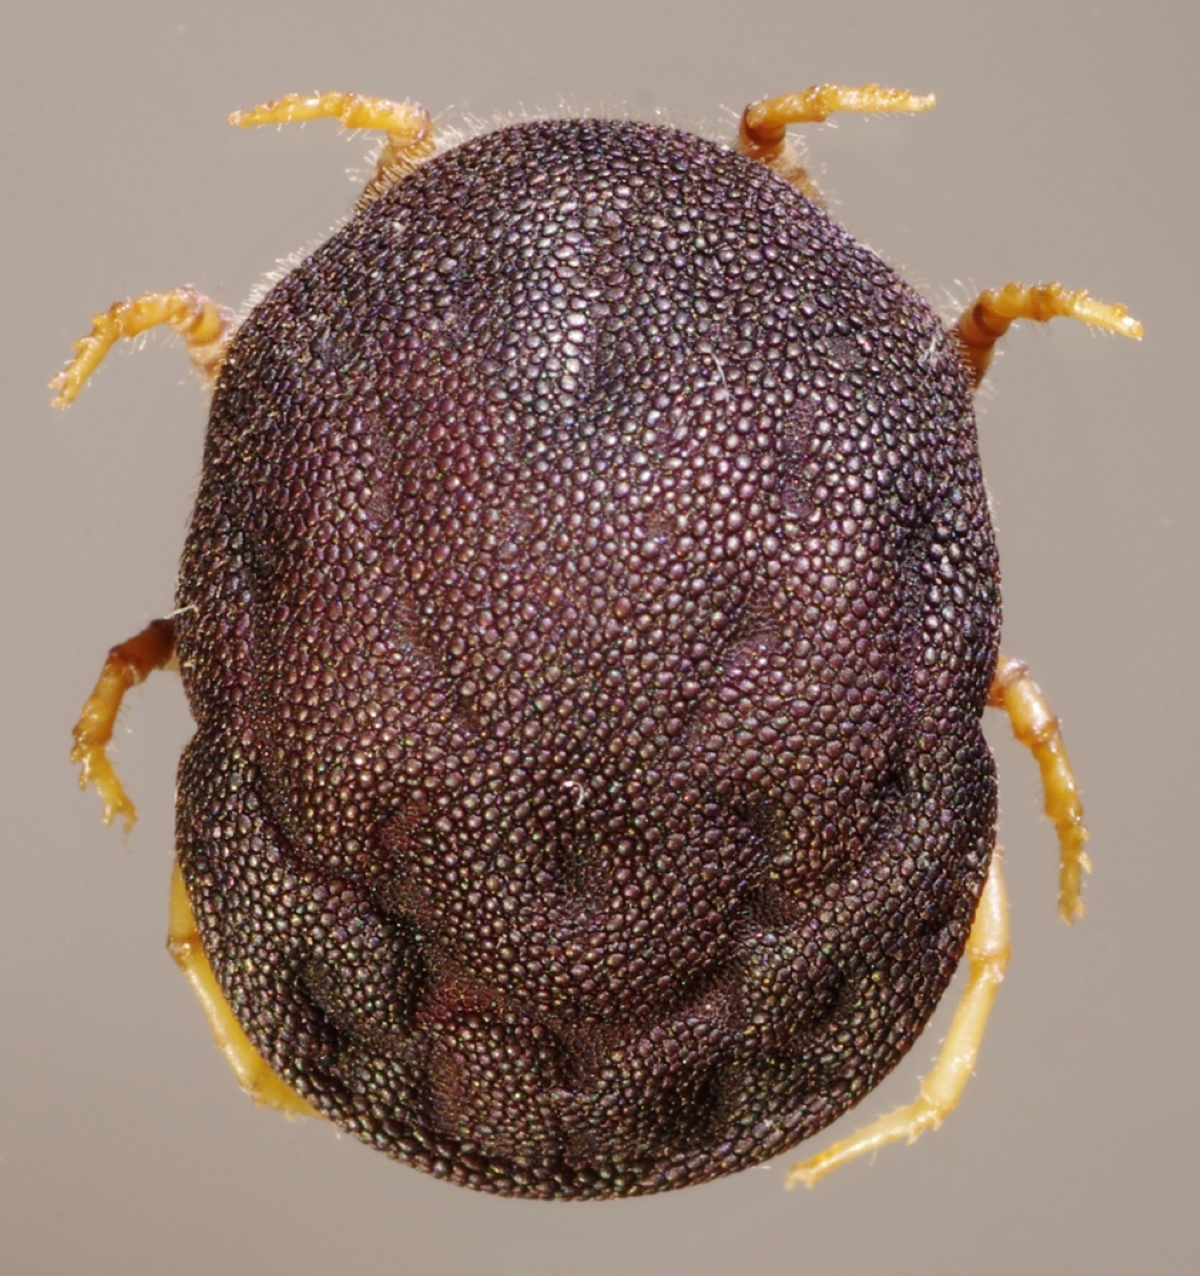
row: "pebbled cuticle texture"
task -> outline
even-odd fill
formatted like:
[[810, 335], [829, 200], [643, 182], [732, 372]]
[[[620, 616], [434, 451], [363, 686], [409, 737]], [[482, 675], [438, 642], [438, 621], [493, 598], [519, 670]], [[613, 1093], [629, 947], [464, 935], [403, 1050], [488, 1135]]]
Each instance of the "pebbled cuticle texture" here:
[[180, 768], [178, 853], [206, 952], [237, 1016], [269, 1063], [323, 1113], [387, 1153], [472, 1188], [537, 1197], [629, 1196], [698, 1182], [760, 1161], [824, 1127], [878, 1083], [920, 1034], [960, 959], [993, 844], [996, 784], [980, 721], [998, 645], [999, 581], [968, 384], [951, 335], [892, 269], [768, 169], [694, 136], [637, 123], [576, 119], [503, 128], [435, 158], [386, 192], [274, 287], [237, 333], [220, 377], [178, 593], [177, 650], [197, 728]]

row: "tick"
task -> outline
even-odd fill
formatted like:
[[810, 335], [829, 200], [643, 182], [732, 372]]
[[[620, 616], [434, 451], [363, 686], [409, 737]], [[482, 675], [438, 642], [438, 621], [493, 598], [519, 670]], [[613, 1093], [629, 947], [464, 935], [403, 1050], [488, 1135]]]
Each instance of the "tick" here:
[[197, 726], [180, 764], [170, 942], [243, 1086], [260, 1102], [328, 1118], [397, 1159], [473, 1188], [537, 1198], [633, 1195], [695, 1183], [763, 1161], [816, 1133], [868, 1093], [914, 1044], [965, 952], [971, 975], [941, 1054], [915, 1102], [791, 1170], [792, 1183], [941, 1122], [964, 1088], [1009, 951], [992, 758], [980, 728], [985, 705], [1002, 707], [1038, 762], [1061, 849], [1060, 914], [1078, 917], [1086, 830], [1057, 722], [1022, 664], [999, 654], [999, 572], [977, 448], [972, 396], [1008, 323], [1064, 315], [1140, 337], [1126, 311], [1053, 284], [985, 291], [948, 330], [910, 286], [828, 216], [784, 133], [838, 110], [926, 110], [934, 100], [872, 86], [819, 88], [750, 106], [731, 145], [644, 123], [590, 118], [523, 123], [443, 145], [423, 108], [342, 94], [285, 98], [233, 118], [248, 125], [329, 117], [386, 133], [377, 173], [349, 221], [237, 322], [193, 289], [140, 295], [101, 314], [54, 385], [66, 405], [117, 339], [170, 323], [214, 388], [203, 466], [172, 615], [112, 651], [76, 728], [75, 758], [113, 816], [136, 817], [105, 753], [124, 690], [174, 659]]

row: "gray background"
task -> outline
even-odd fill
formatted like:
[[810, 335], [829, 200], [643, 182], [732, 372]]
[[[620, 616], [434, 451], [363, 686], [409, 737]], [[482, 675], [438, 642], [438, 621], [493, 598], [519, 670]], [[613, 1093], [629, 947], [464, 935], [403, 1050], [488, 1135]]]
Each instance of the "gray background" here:
[[[1197, 589], [1196, 102], [1191, 81], [1200, 23], [1190, 0], [872, 3], [475, 0], [441, 5], [123, 2], [6, 5], [0, 20], [4, 206], [0, 559], [3, 587], [3, 843], [0, 847], [0, 1268], [6, 1273], [506, 1273], [950, 1272], [1165, 1273], [1197, 1271], [1195, 722]], [[118, 763], [143, 817], [130, 839], [101, 827], [97, 799], [74, 790], [66, 734], [109, 646], [167, 610], [201, 451], [206, 402], [178, 343], [161, 336], [113, 356], [68, 415], [52, 413], [44, 385], [95, 312], [123, 295], [189, 282], [236, 306], [281, 256], [324, 235], [353, 201], [369, 142], [327, 124], [246, 134], [224, 125], [227, 111], [290, 90], [333, 88], [419, 99], [446, 116], [607, 104], [722, 127], [748, 99], [821, 81], [875, 81], [939, 93], [938, 111], [918, 119], [851, 119], [806, 131], [813, 167], [844, 221], [948, 310], [985, 285], [1056, 278], [1128, 304], [1148, 327], [1142, 347], [1065, 324], [1013, 331], [981, 402], [982, 445], [1005, 567], [1006, 647], [1027, 659], [1064, 719], [1094, 833], [1088, 919], [1071, 932], [1056, 919], [1053, 833], [1040, 816], [1035, 769], [997, 721], [1015, 956], [965, 1105], [938, 1134], [845, 1169], [810, 1193], [782, 1191], [787, 1162], [660, 1198], [580, 1206], [505, 1201], [438, 1184], [314, 1123], [289, 1123], [243, 1100], [212, 1046], [198, 1008], [164, 952], [174, 764], [191, 727], [177, 678], [162, 674], [131, 695], [119, 728]], [[835, 1132], [912, 1097], [948, 1020], [944, 1009], [900, 1070]]]

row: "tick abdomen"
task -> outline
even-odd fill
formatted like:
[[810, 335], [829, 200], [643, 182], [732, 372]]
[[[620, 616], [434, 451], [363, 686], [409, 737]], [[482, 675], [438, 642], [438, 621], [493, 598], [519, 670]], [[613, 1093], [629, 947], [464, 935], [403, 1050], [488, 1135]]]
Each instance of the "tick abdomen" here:
[[951, 336], [896, 274], [767, 168], [690, 135], [639, 124], [577, 119], [504, 128], [438, 157], [392, 187], [272, 290], [234, 338], [214, 399], [203, 481], [182, 567], [176, 642], [198, 730], [181, 767], [178, 852], [206, 951], [238, 1018], [272, 1066], [311, 1102], [386, 1151], [478, 1188], [533, 1195], [604, 1195], [683, 1185], [759, 1161], [823, 1127], [879, 1082], [923, 1027], [960, 958], [992, 847], [996, 792], [980, 719], [996, 657], [999, 577], [977, 456], [970, 387]]

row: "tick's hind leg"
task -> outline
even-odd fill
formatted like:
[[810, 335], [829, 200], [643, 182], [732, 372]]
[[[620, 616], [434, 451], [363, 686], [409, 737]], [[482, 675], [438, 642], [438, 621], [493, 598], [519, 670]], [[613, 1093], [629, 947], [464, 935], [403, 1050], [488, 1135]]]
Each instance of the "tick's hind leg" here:
[[337, 118], [345, 129], [384, 130], [386, 140], [377, 162], [376, 175], [365, 189], [360, 205], [368, 203], [432, 155], [435, 147], [434, 128], [427, 110], [421, 105], [340, 92], [331, 92], [312, 96], [293, 94], [230, 115], [230, 123], [242, 127], [250, 127], [271, 123], [292, 123], [324, 118]]
[[1060, 724], [1039, 687], [1029, 676], [1024, 662], [1000, 655], [987, 702], [992, 707], [1001, 708], [1008, 714], [1015, 738], [1031, 751], [1040, 768], [1044, 792], [1045, 811], [1057, 830], [1060, 846], [1059, 914], [1070, 924], [1085, 913], [1081, 892], [1082, 875], [1092, 868], [1084, 846], [1089, 834], [1083, 822], [1083, 809], [1060, 730]]
[[1058, 283], [1029, 286], [1011, 282], [999, 290], [985, 290], [963, 313], [957, 324], [957, 334], [964, 357], [976, 385], [980, 383], [990, 364], [995, 344], [1014, 320], [1023, 319], [1046, 322], [1055, 317], [1069, 317], [1140, 341], [1143, 334], [1143, 325], [1130, 316], [1125, 306], [1108, 304], [1095, 300], [1084, 290], [1070, 291]]
[[116, 303], [108, 311], [95, 315], [91, 332], [74, 344], [75, 356], [67, 366], [51, 380], [50, 387], [58, 392], [53, 406], [65, 407], [73, 401], [84, 383], [119, 339], [134, 337], [153, 327], [168, 324], [183, 336], [192, 361], [210, 383], [214, 379], [222, 362], [230, 333], [230, 319], [227, 313], [205, 296], [189, 287], [166, 292], [148, 293]]
[[970, 976], [934, 1068], [924, 1080], [917, 1100], [882, 1117], [817, 1156], [793, 1166], [785, 1182], [789, 1188], [803, 1181], [808, 1187], [836, 1167], [902, 1138], [911, 1142], [927, 1129], [936, 1128], [956, 1106], [972, 1073], [997, 988], [1002, 979], [1009, 957], [1008, 907], [1002, 876], [1002, 852], [996, 847], [966, 947]]
[[788, 125], [823, 122], [834, 112], [918, 112], [930, 109], [937, 103], [933, 95], [917, 96], [905, 91], [885, 88], [876, 83], [855, 87], [828, 85], [813, 86], [802, 92], [759, 101], [747, 107], [741, 119], [737, 148], [740, 153], [759, 160], [801, 189], [810, 198], [823, 203], [819, 190], [811, 180], [786, 134]]
[[168, 950], [187, 978], [203, 1009], [219, 1049], [235, 1075], [241, 1088], [259, 1104], [280, 1110], [290, 1117], [321, 1115], [275, 1074], [254, 1047], [237, 1021], [217, 982], [210, 963], [204, 952], [180, 867], [177, 862], [172, 876]]
[[74, 729], [75, 744], [71, 753], [71, 761], [81, 766], [80, 787], [95, 786], [104, 803], [104, 820], [108, 825], [118, 813], [124, 818], [127, 832], [137, 819], [136, 808], [125, 792], [107, 755], [107, 749], [124, 695], [133, 686], [143, 681], [152, 671], [168, 666], [175, 656], [174, 621], [162, 619], [153, 622], [139, 634], [110, 650], [95, 688], [83, 707]]

